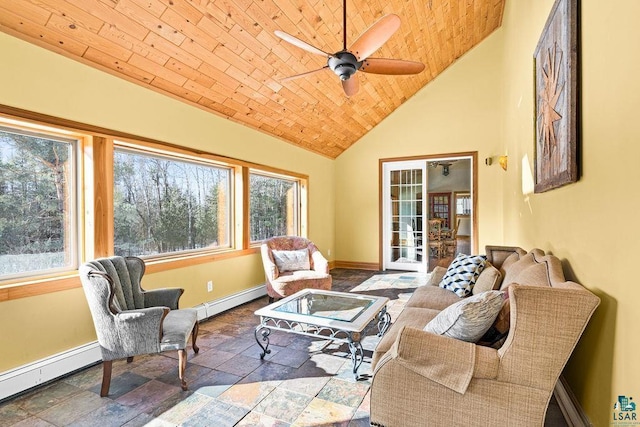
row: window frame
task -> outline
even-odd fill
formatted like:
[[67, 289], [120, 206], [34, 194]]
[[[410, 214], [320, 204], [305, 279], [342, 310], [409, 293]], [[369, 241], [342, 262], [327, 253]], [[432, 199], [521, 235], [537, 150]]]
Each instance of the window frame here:
[[[237, 168], [226, 163], [183, 154], [177, 155], [169, 151], [156, 149], [152, 150], [147, 149], [143, 146], [117, 140], [113, 140], [113, 162], [117, 151], [164, 159], [171, 161], [194, 164], [223, 169], [228, 171], [228, 194], [226, 203], [228, 211], [229, 217], [226, 227], [227, 241], [225, 245], [207, 249], [195, 249], [138, 256], [148, 262], [194, 256], [201, 254], [232, 251], [238, 249], [235, 238], [236, 233], [234, 225], [235, 211], [235, 207], [234, 200]], [[115, 224], [114, 211], [115, 201], [110, 212], [112, 224]], [[115, 253], [115, 242], [113, 242], [111, 254]], [[115, 184], [115, 177], [110, 181]], [[115, 191], [115, 185], [112, 190]]]
[[[255, 170], [263, 174], [273, 174], [299, 181], [299, 208], [300, 236], [307, 237], [308, 224], [308, 175], [259, 164], [153, 139], [20, 109], [0, 104], [0, 122], [11, 127], [24, 126], [35, 129], [59, 133], [68, 139], [70, 134], [79, 140], [76, 156], [78, 167], [76, 182], [78, 187], [77, 208], [78, 263], [81, 264], [87, 260], [113, 255], [113, 155], [115, 146], [139, 148], [150, 153], [169, 153], [170, 157], [196, 159], [204, 162], [221, 164], [233, 170], [229, 205], [233, 211], [230, 221], [230, 248], [218, 248], [196, 253], [184, 253], [158, 258], [147, 258], [146, 268], [147, 274], [232, 258], [258, 254], [260, 242], [249, 243], [249, 170]], [[11, 280], [0, 280], [0, 302], [77, 288], [81, 286], [77, 269], [54, 274], [27, 276]]]
[[81, 134], [39, 124], [34, 124], [0, 115], [0, 130], [11, 133], [70, 144], [70, 149], [72, 169], [69, 173], [70, 183], [68, 188], [73, 192], [69, 196], [68, 210], [69, 214], [68, 219], [69, 223], [68, 228], [70, 236], [69, 249], [70, 264], [65, 266], [6, 275], [0, 279], [0, 286], [6, 283], [11, 284], [38, 278], [58, 277], [65, 276], [76, 271], [81, 263], [84, 254], [82, 213], [83, 205], [82, 186], [83, 166], [82, 155], [86, 142], [86, 135]]
[[[307, 230], [306, 216], [303, 214], [306, 209], [306, 188], [307, 180], [299, 176], [295, 176], [289, 173], [285, 174], [281, 172], [272, 172], [261, 169], [254, 168], [250, 168], [248, 172], [248, 177], [246, 181], [249, 187], [248, 205], [247, 212], [247, 221], [248, 225], [247, 232], [250, 247], [258, 247], [266, 240], [251, 240], [251, 227], [250, 218], [251, 214], [250, 195], [250, 190], [251, 182], [250, 178], [252, 174], [270, 178], [293, 182], [296, 184], [294, 206], [295, 204], [295, 222], [296, 236], [307, 237], [306, 228]], [[303, 198], [305, 201], [303, 204]]]

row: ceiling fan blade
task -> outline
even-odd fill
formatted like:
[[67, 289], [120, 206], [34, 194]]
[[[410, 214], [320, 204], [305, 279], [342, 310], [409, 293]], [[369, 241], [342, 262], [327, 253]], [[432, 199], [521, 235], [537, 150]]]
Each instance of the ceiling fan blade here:
[[295, 75], [284, 78], [280, 80], [280, 82], [284, 82], [297, 79], [299, 78], [308, 76], [322, 71], [329, 68], [326, 66], [322, 67], [322, 68], [310, 71]]
[[370, 27], [354, 42], [349, 50], [353, 54], [357, 57], [358, 61], [362, 61], [372, 54], [382, 46], [395, 32], [400, 26], [400, 18], [394, 14], [390, 14], [381, 18]]
[[350, 97], [358, 93], [359, 87], [359, 81], [357, 77], [357, 75], [352, 75], [349, 79], [345, 80], [342, 81], [342, 83], [343, 89], [346, 95]]
[[303, 41], [287, 33], [277, 30], [273, 32], [276, 36], [286, 41], [291, 44], [309, 52], [326, 57], [332, 56], [331, 55]]
[[421, 72], [425, 69], [425, 65], [423, 63], [404, 60], [380, 58], [368, 58], [363, 63], [359, 70], [368, 73], [390, 75], [397, 75], [416, 74]]

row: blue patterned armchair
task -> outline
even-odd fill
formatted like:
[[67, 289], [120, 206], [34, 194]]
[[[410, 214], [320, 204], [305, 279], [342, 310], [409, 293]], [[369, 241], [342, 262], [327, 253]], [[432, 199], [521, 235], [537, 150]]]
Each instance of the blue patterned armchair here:
[[193, 351], [198, 354], [199, 349], [196, 344], [198, 329], [196, 309], [178, 309], [178, 301], [184, 290], [177, 288], [171, 288], [146, 291], [141, 288], [140, 283], [145, 270], [145, 263], [141, 258], [116, 256], [108, 258], [102, 258], [83, 264], [79, 270], [80, 277], [92, 316], [103, 358], [103, 373], [101, 397], [108, 396], [113, 360], [127, 358], [128, 363], [132, 361], [134, 356], [177, 349], [179, 357], [179, 377], [182, 389], [187, 390], [184, 374], [187, 359], [186, 348], [188, 339], [191, 335]]

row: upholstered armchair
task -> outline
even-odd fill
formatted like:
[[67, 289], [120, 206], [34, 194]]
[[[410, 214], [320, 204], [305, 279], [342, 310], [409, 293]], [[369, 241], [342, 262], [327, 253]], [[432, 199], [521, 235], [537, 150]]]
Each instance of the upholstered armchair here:
[[332, 278], [329, 272], [328, 262], [312, 241], [305, 238], [292, 236], [280, 236], [268, 239], [261, 246], [262, 259], [265, 272], [267, 292], [270, 301], [288, 296], [300, 290], [308, 288], [330, 290], [332, 283]]
[[177, 288], [171, 288], [146, 291], [141, 288], [140, 283], [145, 270], [145, 264], [139, 257], [116, 257], [102, 258], [83, 264], [79, 270], [80, 277], [92, 316], [103, 358], [103, 373], [101, 397], [108, 396], [113, 360], [127, 358], [128, 363], [132, 361], [134, 356], [173, 350], [177, 350], [179, 356], [178, 369], [182, 390], [188, 390], [184, 375], [187, 357], [186, 348], [188, 339], [191, 335], [193, 351], [198, 354], [199, 349], [196, 344], [198, 329], [196, 309], [178, 309], [178, 301], [184, 290]]

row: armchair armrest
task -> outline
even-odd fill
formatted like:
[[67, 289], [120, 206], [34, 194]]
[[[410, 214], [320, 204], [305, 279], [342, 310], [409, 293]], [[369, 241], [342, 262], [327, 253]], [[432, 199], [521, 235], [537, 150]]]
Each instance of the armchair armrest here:
[[321, 273], [328, 274], [329, 272], [329, 267], [328, 262], [325, 258], [320, 251], [317, 250], [312, 253], [313, 265], [314, 270]]
[[261, 256], [266, 277], [269, 282], [273, 281], [279, 277], [279, 271], [275, 263], [272, 258], [269, 248], [266, 244], [261, 244]]
[[[160, 341], [163, 333], [162, 328], [163, 321], [170, 310], [166, 307], [153, 307], [143, 309], [122, 311], [114, 315], [114, 339], [118, 339], [118, 345], [122, 350], [123, 354], [119, 357], [127, 357], [139, 354], [144, 354], [154, 352], [160, 352]], [[102, 342], [101, 345], [106, 346]]]
[[164, 288], [152, 290], [143, 291], [145, 308], [151, 307], [164, 306], [173, 310], [178, 309], [179, 300], [185, 290], [181, 288]]
[[490, 378], [495, 378], [498, 372], [499, 359], [497, 350], [478, 346], [474, 344], [434, 334], [410, 327], [405, 327], [400, 330], [394, 345], [380, 362], [376, 370], [381, 369], [384, 364], [392, 360], [417, 374], [459, 393], [464, 394], [470, 382], [473, 377]]

